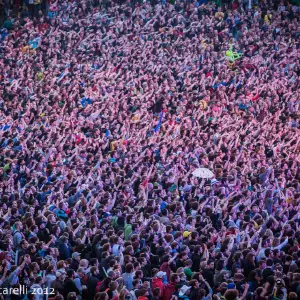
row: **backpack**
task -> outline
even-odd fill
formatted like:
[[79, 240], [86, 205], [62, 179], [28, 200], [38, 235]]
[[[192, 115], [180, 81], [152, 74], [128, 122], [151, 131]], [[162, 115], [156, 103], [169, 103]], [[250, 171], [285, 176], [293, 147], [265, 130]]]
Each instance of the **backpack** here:
[[86, 285], [87, 287], [88, 279], [90, 278], [91, 274], [89, 273], [88, 273], [84, 275], [82, 279], [82, 285]]
[[20, 233], [20, 231], [16, 231], [13, 233], [13, 237], [14, 237], [16, 233]]
[[101, 243], [100, 242], [96, 244], [95, 249], [95, 255], [98, 259], [101, 258], [102, 250]]
[[97, 283], [97, 285], [95, 289], [95, 290], [96, 295], [99, 291], [100, 293], [100, 289], [103, 281], [101, 281]]

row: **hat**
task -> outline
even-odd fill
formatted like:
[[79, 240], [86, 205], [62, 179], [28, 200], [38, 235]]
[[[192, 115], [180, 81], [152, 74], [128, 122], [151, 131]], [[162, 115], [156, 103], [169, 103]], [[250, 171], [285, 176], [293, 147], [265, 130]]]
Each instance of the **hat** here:
[[211, 185], [213, 185], [219, 182], [220, 181], [218, 181], [214, 178], [212, 179], [211, 180]]
[[183, 233], [183, 237], [186, 238], [192, 233], [188, 231], [184, 231]]
[[167, 203], [164, 201], [163, 201], [160, 206], [160, 209], [163, 210], [163, 209], [167, 208]]
[[180, 288], [179, 292], [179, 296], [184, 296], [185, 295], [187, 291], [191, 289], [192, 288], [185, 285], [184, 285]]
[[186, 185], [183, 189], [184, 192], [190, 192], [192, 190], [192, 186], [190, 185]]
[[228, 283], [227, 288], [230, 289], [235, 289], [235, 285], [232, 281], [232, 283]]
[[80, 257], [80, 253], [76, 252], [75, 251], [72, 255], [72, 258], [76, 258]]
[[67, 273], [63, 270], [58, 270], [57, 272], [56, 270], [56, 275], [55, 273], [56, 277], [61, 277], [59, 276], [63, 275]]
[[156, 274], [156, 277], [161, 278], [163, 278], [166, 274], [166, 272], [160, 271]]

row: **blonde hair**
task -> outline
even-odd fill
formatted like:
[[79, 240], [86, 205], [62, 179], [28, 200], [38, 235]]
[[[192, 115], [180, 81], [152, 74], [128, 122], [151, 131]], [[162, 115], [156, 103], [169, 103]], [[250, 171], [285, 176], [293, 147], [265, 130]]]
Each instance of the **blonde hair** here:
[[128, 291], [125, 287], [120, 291], [119, 296], [119, 300], [125, 300], [125, 297], [128, 292]]

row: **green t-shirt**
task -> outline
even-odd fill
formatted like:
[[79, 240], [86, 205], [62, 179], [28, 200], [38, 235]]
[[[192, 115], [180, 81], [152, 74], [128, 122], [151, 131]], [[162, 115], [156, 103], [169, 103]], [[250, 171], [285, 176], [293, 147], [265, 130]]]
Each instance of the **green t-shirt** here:
[[126, 224], [124, 228], [124, 236], [125, 240], [128, 240], [132, 232], [132, 225], [130, 224]]
[[11, 30], [13, 28], [13, 24], [10, 20], [6, 20], [3, 25], [5, 29], [6, 28], [7, 30]]
[[184, 268], [184, 272], [188, 280], [191, 280], [193, 275], [193, 273], [190, 268]]

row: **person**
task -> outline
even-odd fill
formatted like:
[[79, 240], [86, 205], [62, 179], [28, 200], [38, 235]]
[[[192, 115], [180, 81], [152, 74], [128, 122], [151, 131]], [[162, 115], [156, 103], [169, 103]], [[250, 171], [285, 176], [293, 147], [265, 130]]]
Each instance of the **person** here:
[[78, 297], [77, 297], [75, 292], [72, 292], [68, 293], [68, 294], [66, 299], [69, 300], [78, 300]]
[[5, 0], [4, 3], [4, 10], [6, 17], [9, 17], [10, 13], [9, 6], [9, 0]]
[[238, 299], [239, 294], [237, 290], [235, 289], [229, 289], [225, 292], [224, 296], [226, 300]]
[[54, 290], [57, 294], [57, 292], [62, 295], [64, 294], [64, 281], [66, 277], [66, 274], [64, 270], [59, 270], [61, 271], [56, 271], [55, 275], [56, 279], [52, 280], [50, 284], [50, 291], [51, 289]]
[[62, 235], [58, 240], [57, 242], [59, 251], [60, 259], [64, 260], [65, 259], [71, 258], [71, 248], [68, 242], [68, 237], [66, 235]]
[[44, 296], [43, 294], [39, 292], [39, 291], [43, 290], [42, 285], [43, 280], [41, 276], [37, 276], [39, 277], [36, 277], [35, 282], [31, 287], [30, 285], [30, 290], [34, 291], [34, 293], [37, 293], [37, 297], [36, 295], [37, 300], [43, 300]]
[[160, 289], [160, 293], [162, 296], [164, 289], [165, 285], [164, 287], [163, 279], [166, 275], [166, 273], [161, 271], [158, 271], [154, 277], [152, 281], [152, 291], [154, 291], [154, 289], [158, 288]]
[[200, 287], [199, 282], [197, 279], [192, 279], [194, 280], [189, 281], [189, 286], [191, 287], [190, 294], [189, 296], [190, 300], [194, 300], [200, 298], [201, 300], [204, 295], [205, 297], [205, 292], [203, 296], [202, 294], [202, 291], [200, 291]]
[[191, 280], [193, 275], [193, 273], [191, 269], [192, 265], [193, 265], [193, 261], [190, 259], [189, 259], [185, 261], [185, 265], [184, 272], [188, 280]]
[[80, 253], [76, 252], [75, 252], [73, 253], [72, 254], [72, 260], [70, 266], [70, 268], [74, 270], [76, 272], [78, 270], [80, 259]]
[[214, 262], [213, 260], [209, 260], [206, 262], [202, 263], [203, 268], [202, 273], [202, 274], [204, 278], [209, 284], [210, 286], [214, 286]]
[[153, 291], [153, 295], [152, 299], [155, 300], [160, 300], [161, 298], [161, 290], [158, 286], [157, 288], [154, 288]]
[[129, 290], [133, 289], [133, 282], [134, 276], [133, 274], [134, 268], [132, 264], [133, 263], [128, 263], [125, 267], [125, 273], [122, 274], [123, 281], [126, 288]]
[[99, 274], [99, 270], [95, 267], [91, 267], [90, 271], [90, 275], [87, 280], [87, 285], [88, 297], [91, 299], [93, 299], [96, 293], [96, 287], [99, 281], [98, 277], [96, 276]]
[[184, 285], [180, 288], [179, 293], [179, 299], [189, 299], [189, 296], [191, 287]]
[[108, 294], [105, 292], [101, 292], [96, 294], [94, 299], [97, 300], [109, 300]]
[[70, 294], [69, 293], [73, 292], [77, 295], [81, 294], [80, 293], [79, 289], [77, 287], [74, 281], [75, 275], [75, 271], [72, 269], [68, 269], [66, 274], [67, 276], [65, 280], [64, 281], [64, 297], [66, 297]]
[[54, 266], [52, 265], [50, 265], [46, 270], [46, 279], [45, 277], [46, 285], [46, 289], [48, 293], [49, 295], [50, 293], [50, 289], [52, 282], [56, 279], [56, 275], [54, 270]]
[[163, 299], [164, 300], [171, 299], [172, 296], [175, 291], [176, 287], [176, 286], [180, 281], [180, 276], [179, 278], [178, 274], [175, 273], [171, 275], [170, 282], [165, 286], [162, 297]]
[[17, 248], [20, 244], [20, 243], [22, 240], [23, 239], [22, 232], [21, 232], [23, 228], [23, 224], [19, 221], [15, 223], [14, 226], [15, 229], [13, 233], [13, 244], [14, 248]]
[[138, 300], [148, 300], [149, 298], [147, 297], [149, 294], [147, 290], [148, 289], [141, 289], [139, 292]]
[[76, 286], [79, 291], [79, 294], [82, 295], [83, 291], [86, 287], [84, 284], [84, 282], [85, 272], [83, 268], [78, 268], [77, 272], [75, 274], [74, 282]]

